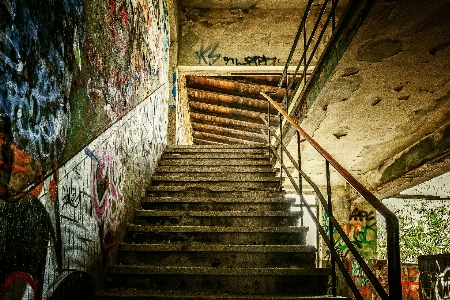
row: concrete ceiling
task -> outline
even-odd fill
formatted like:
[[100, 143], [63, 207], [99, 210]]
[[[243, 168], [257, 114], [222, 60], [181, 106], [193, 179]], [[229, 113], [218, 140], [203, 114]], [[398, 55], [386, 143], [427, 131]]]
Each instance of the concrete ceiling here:
[[[347, 169], [367, 186], [376, 189], [388, 182], [394, 182], [401, 175], [437, 156], [441, 156], [441, 162], [448, 156], [450, 149], [450, 141], [447, 136], [450, 119], [450, 18], [450, 1], [442, 0], [429, 2], [415, 1], [377, 1], [340, 61], [335, 71], [327, 82], [300, 125], [338, 160]], [[325, 178], [323, 160], [305, 143], [305, 161], [304, 168], [320, 182]], [[435, 167], [441, 169], [432, 176], [443, 173], [450, 168], [447, 163]], [[333, 177], [334, 183], [342, 180], [337, 176]], [[295, 150], [295, 143], [291, 142], [291, 149]], [[432, 173], [428, 167], [424, 172]], [[422, 181], [429, 179], [425, 175]], [[391, 187], [393, 192], [397, 187]]]

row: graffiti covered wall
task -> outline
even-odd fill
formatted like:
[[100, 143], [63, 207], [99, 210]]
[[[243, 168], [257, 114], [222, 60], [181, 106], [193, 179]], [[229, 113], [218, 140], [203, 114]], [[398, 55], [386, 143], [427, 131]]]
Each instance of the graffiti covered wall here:
[[166, 4], [164, 0], [154, 1], [117, 0], [84, 2], [80, 0], [44, 1], [7, 0], [0, 2], [0, 252], [0, 298], [27, 299], [68, 299], [66, 295], [83, 299], [82, 291], [88, 292], [99, 287], [106, 266], [114, 261], [118, 244], [123, 237], [125, 224], [129, 221], [143, 194], [146, 184], [166, 143], [169, 88], [167, 83], [169, 36]]

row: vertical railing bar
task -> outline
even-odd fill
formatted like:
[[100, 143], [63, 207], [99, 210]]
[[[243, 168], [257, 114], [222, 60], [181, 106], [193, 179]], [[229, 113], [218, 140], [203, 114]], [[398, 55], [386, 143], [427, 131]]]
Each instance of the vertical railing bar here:
[[[303, 28], [304, 36], [304, 55], [303, 53], [304, 61], [303, 75], [304, 83], [304, 87], [306, 87], [306, 74], [307, 68], [306, 64], [307, 48], [309, 48], [309, 46], [307, 46], [306, 26], [306, 24], [304, 24], [304, 30]], [[301, 80], [300, 81], [301, 83]]]
[[[328, 210], [331, 216], [332, 214], [333, 216], [332, 201], [331, 177], [330, 174], [330, 165], [328, 160], [326, 160], [326, 174], [327, 186], [328, 206]], [[333, 297], [337, 297], [337, 291], [336, 287], [337, 283], [336, 271], [335, 262], [335, 257], [331, 256], [332, 281], [332, 293]], [[334, 242], [334, 234], [333, 236], [334, 231], [333, 222], [332, 224], [331, 218], [329, 218], [329, 222], [328, 227], [329, 225], [330, 245], [332, 247], [334, 247], [335, 243]]]
[[306, 23], [311, 7], [314, 1], [315, 0], [309, 0], [304, 13], [298, 30], [294, 39], [293, 45], [291, 48], [286, 64], [279, 82], [278, 87], [275, 93], [276, 93], [281, 89], [284, 78], [288, 73], [288, 69], [298, 43], [298, 41], [300, 37], [302, 29], [302, 24]]
[[268, 99], [268, 134], [267, 132], [268, 136], [268, 158], [270, 163], [271, 157], [271, 151], [270, 147], [271, 143], [271, 139], [270, 124], [270, 102]]
[[[330, 241], [327, 236], [316, 215], [312, 211], [310, 206], [302, 196], [301, 200], [306, 208], [317, 228], [331, 252], [333, 256], [337, 258], [336, 262], [341, 270], [342, 273], [355, 298], [359, 300], [364, 300], [360, 292], [356, 286], [348, 271], [342, 261], [339, 257], [336, 249], [330, 247]], [[297, 193], [301, 193], [299, 189], [286, 166], [283, 163], [282, 166], [285, 170], [286, 174], [290, 180], [293, 186]], [[323, 196], [317, 186], [314, 186], [313, 182], [308, 180], [306, 174], [305, 176], [306, 180], [310, 183], [316, 192], [319, 199], [322, 198], [323, 200]], [[275, 147], [272, 147], [274, 154], [279, 161], [281, 160], [276, 151]], [[285, 149], [287, 154], [290, 152], [286, 149]]]
[[[305, 67], [306, 68], [309, 66], [316, 52], [325, 32], [328, 25], [331, 19], [331, 13], [327, 18], [323, 27], [320, 33], [316, 43], [309, 58]], [[296, 88], [294, 90], [293, 94], [294, 96], [300, 87], [300, 84], [298, 84]], [[313, 37], [312, 33], [308, 42], [308, 48]], [[317, 28], [318, 24], [318, 22], [317, 22], [312, 32], [315, 32]], [[300, 82], [304, 79], [302, 75]], [[338, 1], [334, 3], [337, 5]], [[298, 65], [297, 70], [299, 67]], [[291, 83], [292, 85], [292, 80]]]
[[282, 166], [283, 162], [283, 150], [282, 143], [283, 139], [282, 128], [282, 115], [280, 112], [279, 116], [279, 120], [280, 138], [280, 159], [281, 157], [280, 164], [280, 191], [282, 191], [283, 187], [283, 170]]
[[[305, 48], [302, 56], [296, 69], [294, 73], [294, 77], [297, 74], [300, 68], [301, 63], [304, 59], [306, 62], [307, 50], [309, 48], [312, 42], [314, 35], [325, 12], [327, 6], [330, 0], [326, 0], [323, 5], [321, 10], [317, 18], [317, 20], [311, 32], [311, 34], [308, 40], [308, 42]], [[308, 61], [304, 66], [305, 69], [307, 69], [314, 55], [323, 36], [325, 30], [328, 25], [330, 20], [330, 16], [328, 16], [326, 21], [312, 52], [310, 57]], [[305, 76], [302, 75], [300, 78], [299, 83], [303, 80]], [[291, 89], [293, 82], [292, 80], [289, 87], [289, 89]], [[296, 91], [300, 85], [300, 83], [295, 90]], [[295, 91], [294, 94], [295, 96]]]
[[[300, 170], [301, 168], [301, 137], [299, 132], [297, 130], [297, 142], [298, 160], [298, 164]], [[304, 212], [303, 203], [301, 203], [300, 205], [301, 223], [302, 228], [304, 225]], [[299, 183], [300, 197], [303, 197], [303, 192], [302, 177], [299, 171]]]
[[331, 10], [332, 18], [332, 32], [336, 31], [335, 30], [335, 8], [334, 10], [335, 6], [335, 1], [337, 0], [332, 0], [332, 12]]

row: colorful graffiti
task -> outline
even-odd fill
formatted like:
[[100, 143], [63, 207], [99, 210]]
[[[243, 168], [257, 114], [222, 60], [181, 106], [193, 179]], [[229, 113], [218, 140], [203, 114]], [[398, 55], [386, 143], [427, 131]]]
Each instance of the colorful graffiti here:
[[158, 158], [165, 146], [169, 95], [168, 76], [169, 28], [165, 1], [110, 0], [104, 5], [96, 1], [89, 3], [78, 0], [52, 0], [36, 1], [12, 0], [0, 2], [0, 150], [0, 267], [0, 298], [17, 299], [32, 297], [36, 299], [63, 299], [69, 290], [77, 295], [77, 287], [84, 286], [92, 295], [94, 283], [99, 283], [105, 271], [105, 263], [112, 264], [118, 241], [116, 231], [131, 214], [131, 210], [124, 207], [135, 207]]
[[81, 16], [83, 11], [80, 0], [73, 0], [61, 2], [48, 0], [43, 2], [32, 2], [21, 0], [14, 0], [5, 8], [2, 4], [3, 17], [7, 18], [5, 30], [0, 32], [0, 110], [12, 119], [14, 140], [20, 149], [24, 149], [45, 167], [50, 166], [60, 158], [66, 142], [67, 131], [70, 120], [70, 108], [69, 97], [72, 78], [73, 45], [78, 43], [77, 28], [81, 27]]
[[[377, 238], [376, 219], [374, 210], [361, 210], [355, 207], [350, 215], [349, 220], [346, 224], [341, 225], [342, 229], [349, 238], [352, 243], [363, 257], [372, 258], [376, 254]], [[340, 234], [335, 227], [333, 235], [335, 246], [344, 259], [348, 255], [350, 250]], [[324, 230], [328, 233], [330, 228], [328, 226], [329, 218], [324, 210], [323, 218], [322, 216]], [[327, 251], [327, 257], [331, 254]]]

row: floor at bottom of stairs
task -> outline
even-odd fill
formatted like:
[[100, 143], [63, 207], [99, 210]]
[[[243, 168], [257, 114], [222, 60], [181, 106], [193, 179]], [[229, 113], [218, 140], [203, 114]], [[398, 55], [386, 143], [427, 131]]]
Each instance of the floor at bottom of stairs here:
[[168, 300], [178, 300], [182, 299], [195, 300], [288, 300], [286, 299], [296, 300], [350, 300], [350, 298], [338, 296], [334, 297], [326, 295], [322, 296], [314, 296], [276, 295], [246, 295], [224, 294], [217, 295], [210, 293], [182, 293], [178, 292], [174, 293], [168, 292], [153, 292], [141, 291], [133, 289], [120, 290], [118, 289], [110, 289], [110, 290], [97, 293], [95, 299], [98, 300], [115, 299], [136, 300], [147, 299], [151, 300], [155, 299]]

